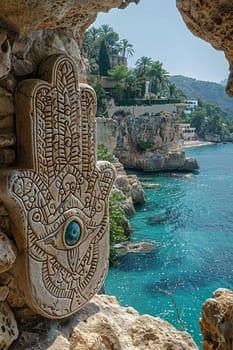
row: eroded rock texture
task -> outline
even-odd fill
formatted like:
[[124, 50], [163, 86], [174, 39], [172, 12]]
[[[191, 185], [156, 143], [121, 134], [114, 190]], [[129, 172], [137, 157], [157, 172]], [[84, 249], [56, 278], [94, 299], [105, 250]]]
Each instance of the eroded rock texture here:
[[18, 335], [18, 330], [16, 322], [13, 313], [6, 302], [0, 302], [0, 326], [1, 324], [0, 331], [0, 349], [4, 350], [9, 348], [13, 340], [17, 339]]
[[208, 299], [203, 306], [202, 313], [202, 317], [200, 321], [201, 330], [203, 339], [203, 350], [232, 350], [233, 342], [233, 291], [221, 288], [215, 291], [212, 298]]
[[16, 32], [25, 33], [42, 29], [61, 28], [70, 28], [74, 27], [78, 30], [80, 35], [94, 20], [98, 12], [106, 12], [114, 7], [119, 8], [124, 8], [131, 2], [137, 3], [139, 0], [104, 0], [100, 1], [92, 0], [70, 0], [66, 1], [64, 0], [60, 1], [44, 0], [39, 1], [35, 0], [30, 1], [24, 0], [20, 0], [16, 1], [12, 0], [8, 0], [1, 4], [1, 9], [0, 20], [1, 26], [3, 26], [9, 30]]
[[177, 6], [185, 22], [190, 30], [197, 36], [210, 43], [215, 49], [224, 51], [225, 54], [230, 66], [230, 74], [227, 86], [227, 91], [229, 95], [233, 96], [233, 79], [232, 75], [233, 65], [233, 42], [232, 38], [233, 32], [233, 5], [232, 1], [226, 0], [176, 0]]
[[27, 349], [34, 350], [106, 350], [194, 350], [198, 350], [196, 345], [188, 333], [178, 331], [166, 321], [147, 315], [140, 316], [134, 309], [130, 307], [126, 308], [119, 305], [115, 297], [102, 296], [97, 296], [80, 311], [69, 319], [58, 326], [57, 322], [32, 318], [28, 319], [28, 323], [24, 320], [21, 324], [21, 329], [20, 336], [17, 342], [13, 345], [12, 350], [23, 350]]
[[116, 155], [126, 168], [132, 168], [150, 172], [165, 170], [190, 170], [197, 169], [198, 165], [195, 159], [191, 158], [186, 158], [184, 152], [181, 147], [179, 132], [179, 119], [176, 113], [161, 112], [155, 115], [149, 115], [135, 116], [122, 113], [118, 113], [112, 118], [117, 122], [116, 143], [116, 147], [113, 153]]
[[[86, 1], [72, 0], [67, 2], [51, 1], [34, 2], [22, 1], [16, 3], [12, 1], [5, 2], [0, 12], [0, 63], [0, 168], [11, 168], [17, 164], [16, 155], [16, 142], [14, 92], [18, 83], [24, 79], [36, 77], [38, 65], [49, 56], [55, 54], [64, 54], [72, 57], [78, 68], [79, 82], [86, 82], [85, 63], [81, 58], [78, 40], [87, 26], [94, 20], [98, 11], [107, 11], [113, 7], [125, 7], [132, 1]], [[13, 226], [5, 207], [0, 202], [0, 250], [1, 254], [0, 265], [0, 301], [7, 303], [14, 309], [18, 320], [31, 312], [25, 305], [25, 299], [20, 292], [12, 271], [8, 271], [14, 264], [17, 252], [13, 242], [13, 234], [18, 228]], [[0, 342], [1, 350], [8, 348], [17, 335], [17, 331], [6, 336], [6, 342]], [[8, 307], [9, 317], [15, 319]], [[23, 335], [27, 338], [27, 332]]]
[[144, 190], [141, 183], [136, 175], [126, 175], [125, 169], [124, 168], [122, 164], [116, 159], [113, 163], [114, 166], [117, 172], [117, 176], [114, 185], [114, 190], [120, 192], [123, 197], [124, 195], [126, 199], [123, 201], [121, 201], [121, 205], [125, 212], [127, 217], [134, 215], [136, 211], [134, 205], [141, 204], [145, 202], [146, 198]]

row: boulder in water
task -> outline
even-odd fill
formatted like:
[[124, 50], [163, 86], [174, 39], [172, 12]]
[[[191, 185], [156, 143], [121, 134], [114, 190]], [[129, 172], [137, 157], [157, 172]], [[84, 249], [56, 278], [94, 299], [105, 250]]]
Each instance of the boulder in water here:
[[167, 217], [162, 216], [158, 216], [154, 215], [156, 216], [152, 216], [148, 218], [147, 223], [149, 225], [156, 225], [164, 223], [167, 219]]

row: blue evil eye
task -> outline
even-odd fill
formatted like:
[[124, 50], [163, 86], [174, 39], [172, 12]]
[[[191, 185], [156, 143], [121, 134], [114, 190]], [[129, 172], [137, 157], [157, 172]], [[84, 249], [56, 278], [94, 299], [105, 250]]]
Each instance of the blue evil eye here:
[[66, 228], [65, 233], [65, 242], [68, 246], [72, 246], [76, 244], [78, 241], [80, 237], [81, 233], [81, 229], [79, 225], [76, 221], [71, 221]]

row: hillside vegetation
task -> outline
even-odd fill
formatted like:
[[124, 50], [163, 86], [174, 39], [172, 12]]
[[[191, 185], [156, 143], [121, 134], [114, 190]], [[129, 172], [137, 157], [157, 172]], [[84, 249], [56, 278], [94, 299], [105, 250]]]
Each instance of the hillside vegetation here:
[[[106, 107], [104, 103], [104, 96], [109, 98], [113, 97], [116, 105], [130, 105], [150, 104], [157, 103], [159, 99], [162, 104], [166, 100], [181, 102], [185, 99], [182, 92], [173, 84], [168, 80], [168, 73], [164, 68], [162, 62], [153, 60], [149, 57], [143, 56], [137, 60], [133, 69], [128, 69], [127, 63], [127, 59], [134, 54], [133, 45], [129, 43], [127, 39], [120, 39], [119, 34], [114, 31], [107, 23], [99, 28], [92, 27], [86, 31], [82, 46], [82, 53], [88, 60], [89, 82], [94, 88], [96, 92], [98, 101], [97, 110], [97, 117], [107, 116]], [[110, 86], [105, 85], [103, 81], [111, 82]]]
[[176, 85], [180, 90], [182, 90], [187, 97], [187, 99], [197, 99], [200, 97], [207, 102], [212, 103], [218, 104], [221, 108], [221, 109], [227, 113], [227, 117], [233, 119], [233, 99], [226, 95], [225, 88], [222, 84], [214, 83], [215, 82], [202, 81], [179, 75], [174, 76], [170, 76], [169, 79], [171, 83]]

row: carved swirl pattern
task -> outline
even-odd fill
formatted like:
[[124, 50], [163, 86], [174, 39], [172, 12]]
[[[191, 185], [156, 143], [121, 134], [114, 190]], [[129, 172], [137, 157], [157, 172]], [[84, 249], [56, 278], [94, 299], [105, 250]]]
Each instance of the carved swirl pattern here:
[[[45, 76], [44, 80], [34, 80], [24, 81], [18, 88], [16, 99], [18, 103], [19, 141], [23, 154], [30, 153], [26, 160], [19, 161], [26, 170], [14, 171], [7, 175], [7, 194], [10, 199], [6, 201], [10, 209], [13, 200], [16, 211], [11, 214], [14, 223], [21, 219], [23, 229], [16, 237], [24, 258], [25, 270], [26, 301], [37, 312], [49, 318], [61, 318], [72, 314], [85, 304], [101, 288], [108, 266], [108, 197], [116, 175], [112, 165], [107, 162], [96, 162], [95, 131], [95, 118], [96, 98], [93, 90], [87, 85], [78, 85], [76, 68], [72, 60], [65, 56], [53, 56], [41, 69]], [[69, 232], [69, 224], [74, 224], [78, 231], [73, 231], [75, 236], [66, 237], [73, 234]], [[25, 128], [25, 134], [22, 129], [22, 121]]]

